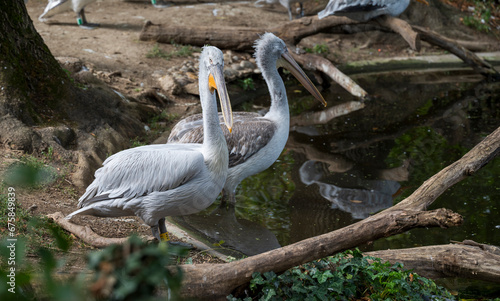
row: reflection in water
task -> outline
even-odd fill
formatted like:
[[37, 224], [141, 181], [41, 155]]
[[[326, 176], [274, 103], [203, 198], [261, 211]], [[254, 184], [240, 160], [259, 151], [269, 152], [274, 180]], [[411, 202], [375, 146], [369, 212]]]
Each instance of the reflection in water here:
[[[373, 76], [357, 79], [361, 86], [378, 98], [367, 102], [364, 109], [332, 120], [326, 124], [318, 125], [298, 121], [290, 134], [285, 150], [277, 162], [269, 169], [244, 181], [237, 193], [236, 216], [222, 214], [218, 216], [207, 213], [203, 217], [186, 216], [186, 223], [193, 225], [216, 242], [224, 240], [223, 246], [233, 246], [248, 254], [291, 243], [341, 228], [405, 198], [431, 176], [457, 159], [500, 125], [500, 83], [481, 83], [480, 79], [467, 77], [468, 82], [462, 82], [460, 75], [448, 73], [432, 74], [425, 73], [414, 75]], [[368, 249], [383, 249], [448, 243], [452, 240], [472, 239], [481, 243], [500, 245], [500, 188], [500, 157], [473, 176], [457, 184], [437, 199], [433, 206], [448, 208], [464, 216], [465, 220], [461, 227], [446, 229], [414, 229], [403, 235], [375, 241]], [[295, 93], [296, 87], [291, 86], [288, 93], [293, 119], [297, 121], [301, 113], [316, 110], [315, 103], [299, 97], [305, 93]], [[343, 91], [332, 86], [329, 91], [322, 92], [330, 107], [353, 99]], [[251, 220], [254, 224], [248, 227], [244, 219]], [[258, 246], [263, 240], [269, 245], [262, 247]]]
[[[209, 240], [208, 245], [216, 244], [223, 248], [219, 251], [238, 258], [242, 255], [251, 256], [281, 247], [274, 234], [263, 226], [245, 219], [236, 219], [233, 205], [226, 208], [218, 207], [207, 215], [189, 215], [171, 218], [176, 223], [186, 229], [190, 229], [191, 234], [197, 233], [203, 235], [199, 239]], [[237, 250], [233, 253], [231, 250]]]
[[319, 164], [321, 163], [311, 160], [304, 163], [299, 170], [300, 176], [303, 183], [307, 185], [318, 184], [321, 196], [330, 201], [332, 209], [338, 209], [351, 214], [354, 219], [363, 219], [374, 213], [392, 206], [392, 195], [396, 193], [400, 187], [399, 182], [388, 180], [366, 180], [353, 177], [352, 180], [357, 184], [361, 184], [361, 188], [343, 188], [320, 180], [325, 176], [323, 170]]

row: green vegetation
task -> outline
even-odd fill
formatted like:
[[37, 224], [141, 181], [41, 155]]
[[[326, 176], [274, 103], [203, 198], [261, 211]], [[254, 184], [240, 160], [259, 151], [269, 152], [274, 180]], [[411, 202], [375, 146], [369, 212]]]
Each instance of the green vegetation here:
[[[46, 164], [42, 160], [30, 155], [24, 155], [19, 161], [10, 165], [5, 173], [4, 183], [9, 186], [22, 187], [39, 188], [45, 185], [47, 185], [53, 182], [58, 178], [58, 174], [55, 168]], [[48, 158], [53, 158], [53, 151], [49, 147], [49, 151], [44, 155]]]
[[397, 263], [393, 265], [388, 262], [383, 263], [379, 258], [366, 257], [358, 250], [349, 250], [337, 255], [308, 263], [291, 269], [278, 276], [274, 272], [254, 273], [250, 284], [251, 294], [242, 299], [229, 295], [228, 300], [324, 300], [430, 300], [454, 300], [453, 296], [443, 288], [438, 286], [432, 281], [404, 269], [402, 264]]
[[[164, 267], [175, 263], [178, 257], [186, 255], [186, 250], [178, 247], [168, 247], [167, 243], [155, 244], [148, 244], [133, 236], [123, 245], [114, 245], [90, 254], [88, 258], [88, 268], [94, 272], [92, 282], [88, 282], [86, 274], [82, 273], [64, 278], [58, 275], [68, 260], [64, 256], [60, 259], [56, 258], [51, 250], [45, 247], [40, 247], [37, 254], [40, 259], [39, 263], [34, 267], [27, 263], [25, 251], [25, 239], [19, 238], [15, 244], [15, 264], [9, 264], [9, 258], [13, 258], [8, 247], [10, 243], [4, 239], [0, 243], [0, 254], [2, 258], [0, 266], [0, 300], [96, 300], [161, 300], [165, 298], [153, 298], [154, 292], [159, 289], [168, 289], [172, 300], [178, 300], [178, 293], [182, 277], [179, 269], [172, 271]], [[68, 252], [71, 242], [66, 236], [56, 231], [52, 233], [60, 252]], [[9, 284], [10, 278], [11, 267], [15, 267], [15, 284]], [[92, 292], [94, 298], [91, 297], [89, 291]]]
[[255, 87], [253, 79], [250, 77], [248, 78], [238, 80], [238, 83], [241, 88], [246, 91], [249, 90], [255, 90]]
[[463, 18], [463, 23], [468, 26], [476, 29], [480, 31], [490, 32], [492, 28], [492, 10], [499, 9], [495, 7], [499, 4], [495, 4], [495, 0], [473, 0], [474, 6], [473, 4], [474, 9], [471, 16], [467, 16]]
[[163, 58], [167, 60], [170, 60], [171, 58], [178, 57], [184, 57], [189, 56], [194, 52], [199, 52], [200, 50], [190, 45], [180, 45], [173, 43], [172, 44], [175, 48], [175, 50], [169, 52], [161, 49], [158, 43], [156, 43], [153, 47], [146, 55], [147, 58]]
[[324, 44], [317, 44], [312, 48], [307, 48], [306, 46], [305, 51], [309, 53], [322, 54], [329, 54], [329, 49], [328, 45]]

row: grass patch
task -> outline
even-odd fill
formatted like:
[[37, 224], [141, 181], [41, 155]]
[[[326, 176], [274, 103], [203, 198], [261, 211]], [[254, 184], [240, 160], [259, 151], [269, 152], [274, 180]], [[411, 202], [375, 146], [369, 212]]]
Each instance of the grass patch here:
[[189, 56], [194, 52], [199, 52], [200, 50], [190, 45], [181, 45], [173, 43], [172, 44], [175, 48], [175, 50], [171, 51], [166, 51], [161, 49], [158, 43], [156, 43], [153, 47], [146, 55], [147, 58], [162, 58], [168, 60], [175, 57], [184, 57]]

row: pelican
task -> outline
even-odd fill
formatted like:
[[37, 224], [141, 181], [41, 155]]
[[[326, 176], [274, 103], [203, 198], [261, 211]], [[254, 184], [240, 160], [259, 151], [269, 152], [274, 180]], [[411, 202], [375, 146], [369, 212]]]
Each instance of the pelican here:
[[88, 23], [86, 19], [84, 9], [87, 5], [92, 3], [97, 0], [50, 0], [46, 7], [43, 13], [39, 17], [40, 22], [45, 22], [47, 18], [51, 17], [55, 15], [69, 10], [73, 10], [77, 16], [77, 24], [81, 27], [87, 29], [92, 29], [100, 25], [99, 24], [93, 23]]
[[[255, 43], [255, 55], [256, 61], [268, 86], [271, 98], [271, 105], [268, 113], [263, 116], [257, 113], [245, 112], [234, 112], [234, 130], [231, 135], [224, 130], [229, 152], [229, 173], [223, 191], [221, 206], [225, 205], [228, 198], [231, 206], [235, 204], [235, 190], [242, 180], [266, 169], [274, 163], [281, 153], [288, 139], [290, 118], [285, 86], [276, 68], [285, 67], [290, 71], [312, 95], [326, 106], [326, 102], [317, 89], [291, 56], [284, 42], [272, 33], [266, 33]], [[202, 115], [198, 114], [182, 119], [173, 129], [167, 142], [196, 143], [204, 142], [202, 119]]]
[[220, 127], [214, 90], [217, 90], [220, 100], [224, 122], [230, 133], [232, 129], [232, 112], [223, 75], [223, 54], [217, 47], [205, 46], [200, 57], [199, 82], [200, 99], [203, 111], [203, 144], [177, 144], [147, 145], [118, 152], [105, 160], [102, 167], [95, 172], [95, 179], [88, 187], [79, 200], [78, 206], [82, 208], [70, 214], [65, 218], [69, 219], [79, 214], [103, 217], [114, 217], [136, 215], [151, 227], [154, 237], [161, 241], [168, 241], [169, 239], [165, 223], [165, 216], [187, 215], [201, 211], [211, 205], [223, 188], [228, 172], [228, 152], [225, 138]]
[[279, 2], [281, 5], [287, 9], [289, 16], [289, 20], [293, 20], [291, 5], [298, 2], [300, 6], [300, 12], [298, 16], [298, 17], [302, 17], [304, 16], [303, 9], [303, 1], [305, 0], [258, 0], [253, 4], [257, 7], [261, 7], [260, 3], [265, 2], [269, 4], [274, 4]]
[[[330, 0], [325, 9], [318, 13], [319, 20], [330, 15], [345, 16], [358, 21], [364, 22], [381, 15], [389, 15], [397, 17], [406, 10], [410, 3], [410, 0]], [[426, 0], [415, 0], [427, 5], [429, 4]]]
[[[92, 3], [97, 0], [50, 0], [46, 7], [43, 13], [39, 17], [40, 22], [45, 22], [49, 18], [55, 15], [69, 10], [73, 10], [77, 16], [77, 24], [81, 27], [87, 29], [93, 29], [100, 25], [96, 23], [88, 23], [86, 19], [84, 9], [87, 5]], [[171, 5], [163, 0], [151, 0], [153, 6], [160, 8], [165, 8]], [[27, 0], [25, 0], [26, 4]]]

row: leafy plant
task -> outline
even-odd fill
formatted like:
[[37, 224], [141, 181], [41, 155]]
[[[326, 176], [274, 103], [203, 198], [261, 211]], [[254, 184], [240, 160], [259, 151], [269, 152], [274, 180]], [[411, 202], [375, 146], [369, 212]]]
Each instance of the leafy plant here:
[[170, 246], [166, 243], [154, 244], [148, 244], [144, 242], [136, 236], [132, 236], [124, 245], [113, 245], [99, 252], [94, 252], [89, 255], [89, 268], [95, 271], [94, 282], [94, 288], [99, 284], [103, 284], [94, 293], [97, 297], [104, 298], [108, 300], [141, 300], [150, 299], [156, 289], [162, 286], [169, 290], [170, 295], [174, 301], [179, 299], [179, 290], [181, 286], [182, 274], [180, 268], [175, 269], [175, 271], [165, 268], [167, 265], [174, 264], [178, 256], [186, 256], [187, 250], [181, 247]]
[[247, 91], [248, 90], [255, 90], [255, 87], [253, 79], [250, 77], [243, 79], [238, 81], [239, 85], [243, 88], [243, 90]]
[[274, 272], [254, 273], [250, 285], [251, 294], [238, 298], [232, 295], [228, 296], [227, 300], [341, 300], [357, 300], [361, 299], [374, 300], [423, 300], [431, 298], [435, 300], [454, 300], [453, 296], [443, 288], [438, 286], [432, 281], [404, 269], [402, 265], [397, 263], [393, 265], [387, 262], [383, 263], [379, 258], [364, 257], [360, 250], [347, 251], [334, 256], [311, 262], [291, 269], [278, 276]]

